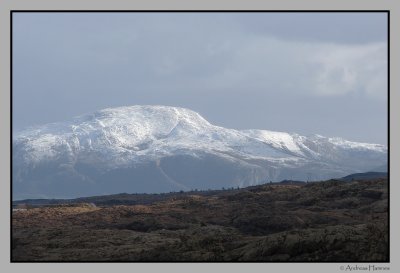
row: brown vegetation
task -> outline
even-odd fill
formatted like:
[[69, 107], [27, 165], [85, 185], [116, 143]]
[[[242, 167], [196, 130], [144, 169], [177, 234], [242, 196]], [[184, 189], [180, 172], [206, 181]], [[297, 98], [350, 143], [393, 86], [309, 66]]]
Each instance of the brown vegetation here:
[[386, 179], [377, 179], [369, 181], [351, 182], [330, 181], [314, 183], [273, 185], [268, 184], [237, 190], [218, 191], [210, 195], [194, 194], [171, 197], [147, 205], [114, 205], [97, 207], [83, 203], [75, 205], [58, 205], [14, 211], [12, 219], [13, 236], [12, 241], [12, 260], [17, 261], [361, 261], [388, 261], [388, 196]]

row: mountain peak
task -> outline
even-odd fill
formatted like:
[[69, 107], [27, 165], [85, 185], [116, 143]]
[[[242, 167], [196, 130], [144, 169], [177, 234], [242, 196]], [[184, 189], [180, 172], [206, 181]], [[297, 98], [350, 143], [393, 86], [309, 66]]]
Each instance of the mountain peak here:
[[124, 115], [135, 115], [139, 113], [149, 116], [152, 115], [162, 115], [182, 117], [203, 118], [196, 112], [187, 108], [170, 106], [158, 105], [134, 105], [130, 106], [123, 106], [111, 108], [107, 108], [97, 111], [92, 114], [96, 117], [109, 117], [118, 116], [120, 117]]
[[135, 105], [133, 106], [126, 106], [102, 109], [93, 113], [77, 117], [74, 121], [80, 123], [78, 122], [102, 121], [100, 124], [112, 126], [118, 124], [119, 121], [132, 122], [130, 123], [141, 124], [148, 127], [150, 123], [154, 123], [160, 129], [169, 125], [175, 125], [179, 122], [186, 122], [193, 125], [204, 126], [210, 125], [201, 115], [196, 112], [186, 108], [157, 105]]

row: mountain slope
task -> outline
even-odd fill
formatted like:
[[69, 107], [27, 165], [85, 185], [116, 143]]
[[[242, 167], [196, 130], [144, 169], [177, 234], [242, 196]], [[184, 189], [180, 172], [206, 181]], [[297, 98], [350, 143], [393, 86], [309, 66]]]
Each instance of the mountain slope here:
[[387, 149], [384, 145], [349, 142], [338, 138], [327, 138], [317, 135], [307, 137], [294, 134], [261, 130], [234, 130], [212, 125], [197, 113], [183, 108], [163, 106], [132, 106], [106, 109], [78, 117], [68, 122], [54, 123], [27, 129], [16, 134], [13, 140], [13, 176], [14, 198], [68, 197], [125, 192], [161, 192], [192, 189], [202, 189], [252, 185], [271, 180], [275, 181], [285, 179], [316, 180], [334, 177], [342, 177], [353, 172], [362, 172], [386, 164]]

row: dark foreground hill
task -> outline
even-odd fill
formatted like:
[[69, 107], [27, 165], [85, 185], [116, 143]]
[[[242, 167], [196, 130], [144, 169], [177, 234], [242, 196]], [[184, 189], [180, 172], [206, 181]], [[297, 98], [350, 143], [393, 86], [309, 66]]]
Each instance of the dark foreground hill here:
[[[268, 184], [242, 189], [207, 192], [178, 193], [167, 195], [159, 195], [156, 201], [153, 195], [147, 195], [150, 199], [146, 200], [145, 195], [141, 195], [142, 200], [134, 205], [118, 205], [118, 196], [109, 197], [96, 204], [82, 203], [57, 204], [13, 211], [12, 220], [12, 260], [17, 261], [294, 261], [388, 261], [388, 196], [386, 179], [369, 180], [346, 182], [333, 180], [315, 183], [298, 183]], [[120, 202], [124, 202], [134, 195], [120, 195]]]

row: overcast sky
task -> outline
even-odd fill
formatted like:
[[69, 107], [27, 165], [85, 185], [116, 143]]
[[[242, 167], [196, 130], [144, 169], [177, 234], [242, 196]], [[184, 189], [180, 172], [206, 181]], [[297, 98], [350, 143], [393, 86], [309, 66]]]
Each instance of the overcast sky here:
[[387, 144], [387, 19], [385, 13], [15, 13], [13, 17], [13, 123], [15, 130], [44, 123], [67, 120], [74, 116], [109, 107], [142, 104], [157, 104], [186, 107], [198, 112], [213, 124], [236, 129], [262, 129], [341, 137], [351, 140]]

